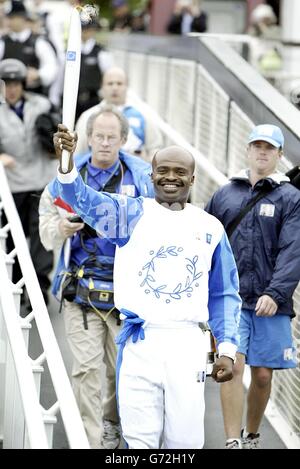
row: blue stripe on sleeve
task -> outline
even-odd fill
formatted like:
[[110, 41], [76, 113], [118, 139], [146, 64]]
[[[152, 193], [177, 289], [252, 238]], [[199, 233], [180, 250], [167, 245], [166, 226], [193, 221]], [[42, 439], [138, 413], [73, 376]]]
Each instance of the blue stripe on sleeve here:
[[241, 300], [238, 291], [239, 287], [237, 267], [233, 255], [228, 239], [225, 233], [224, 233], [214, 252], [212, 262], [211, 270], [209, 276], [209, 300], [208, 304], [209, 312], [209, 324], [213, 334], [219, 344], [223, 342], [229, 342], [238, 345], [239, 339], [237, 330], [239, 322], [241, 305]]
[[143, 213], [143, 200], [141, 197], [137, 198], [133, 198], [120, 195], [98, 192], [84, 184], [79, 174], [73, 183], [62, 183], [56, 179], [55, 183], [57, 191], [61, 198], [70, 205], [73, 209], [85, 222], [96, 230], [102, 236], [108, 239], [115, 244], [122, 246], [127, 243], [132, 232], [138, 221]]

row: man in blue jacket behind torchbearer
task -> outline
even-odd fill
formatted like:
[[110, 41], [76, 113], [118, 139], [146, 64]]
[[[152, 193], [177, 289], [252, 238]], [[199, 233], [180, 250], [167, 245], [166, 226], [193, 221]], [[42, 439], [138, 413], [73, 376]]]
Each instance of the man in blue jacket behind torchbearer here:
[[[282, 154], [284, 139], [281, 129], [273, 125], [259, 125], [250, 133], [247, 150], [250, 169], [241, 172], [226, 185], [216, 192], [206, 208], [209, 213], [215, 215], [223, 224], [228, 234], [238, 267], [240, 282], [240, 292], [243, 302], [239, 331], [240, 341], [232, 382], [221, 385], [221, 397], [225, 429], [227, 437], [226, 449], [254, 449], [260, 447], [258, 430], [270, 395], [273, 369], [283, 369], [296, 367], [296, 355], [291, 332], [291, 320], [294, 316], [292, 296], [300, 278], [300, 191], [288, 183], [290, 179], [275, 170]], [[245, 362], [251, 366], [251, 383], [248, 394], [248, 404], [246, 426], [241, 433], [244, 395], [242, 380]], [[261, 192], [261, 197], [242, 218], [237, 218], [241, 211]]]
[[[66, 333], [73, 357], [72, 382], [75, 395], [91, 447], [98, 448], [115, 449], [119, 444], [120, 439], [119, 422], [116, 400], [116, 390], [115, 367], [117, 348], [114, 340], [120, 329], [119, 311], [115, 308], [113, 293], [113, 274], [115, 246], [86, 225], [81, 220], [61, 197], [57, 190], [56, 184], [52, 182], [47, 186], [42, 195], [40, 203], [40, 237], [47, 250], [60, 248], [60, 255], [53, 283], [52, 292], [62, 301]], [[87, 125], [87, 135], [91, 150], [86, 154], [76, 156], [76, 166], [86, 183], [96, 191], [103, 191], [136, 197], [140, 196], [153, 197], [153, 187], [150, 176], [151, 169], [150, 165], [137, 157], [129, 155], [120, 150], [128, 135], [128, 121], [114, 106], [105, 106], [90, 116]], [[106, 382], [102, 371], [103, 361], [106, 366]]]
[[[223, 227], [218, 220], [199, 208], [187, 203], [189, 192], [194, 180], [195, 160], [189, 152], [177, 146], [172, 146], [156, 152], [152, 161], [152, 177], [156, 199], [140, 197], [134, 198], [94, 191], [84, 183], [71, 159], [68, 174], [57, 173], [56, 187], [64, 200], [89, 224], [99, 233], [117, 246], [114, 267], [115, 305], [121, 312], [123, 327], [117, 339], [119, 346], [117, 362], [117, 383], [118, 403], [123, 437], [131, 449], [183, 448], [202, 448], [204, 443], [204, 390], [206, 375], [207, 349], [205, 334], [200, 326], [208, 321], [216, 338], [219, 355], [211, 375], [219, 382], [230, 380], [238, 342], [237, 327], [240, 311], [237, 270], [233, 255]], [[74, 151], [71, 134], [59, 131], [54, 137], [56, 148], [59, 140], [63, 149]]]

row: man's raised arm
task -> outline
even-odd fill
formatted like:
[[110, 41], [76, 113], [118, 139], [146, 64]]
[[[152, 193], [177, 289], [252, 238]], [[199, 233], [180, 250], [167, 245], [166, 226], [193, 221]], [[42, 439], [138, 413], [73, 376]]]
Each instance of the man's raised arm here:
[[[136, 199], [117, 194], [110, 194], [97, 191], [85, 184], [77, 170], [76, 165], [73, 160], [73, 156], [76, 146], [77, 136], [69, 132], [67, 128], [63, 125], [59, 123], [58, 130], [54, 135], [54, 145], [57, 157], [60, 159], [60, 164], [54, 186], [54, 191], [66, 202], [71, 206], [75, 213], [79, 215], [83, 221], [96, 230], [99, 235], [108, 239], [115, 244], [122, 245], [126, 244], [135, 225], [143, 211], [141, 198]], [[70, 162], [67, 174], [61, 171], [61, 161], [62, 150], [67, 150], [70, 154]]]

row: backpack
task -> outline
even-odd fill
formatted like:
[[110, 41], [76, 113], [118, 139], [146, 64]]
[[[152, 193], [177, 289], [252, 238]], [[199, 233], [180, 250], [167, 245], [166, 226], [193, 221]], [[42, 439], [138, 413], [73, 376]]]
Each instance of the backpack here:
[[[230, 238], [232, 234], [245, 216], [254, 206], [254, 205], [266, 195], [274, 189], [271, 187], [264, 188], [252, 199], [250, 201], [227, 226], [226, 231], [228, 238]], [[290, 181], [289, 183], [295, 187], [300, 190], [300, 166], [295, 166], [284, 174], [289, 177]]]
[[284, 174], [290, 178], [290, 183], [295, 187], [300, 190], [300, 166], [296, 166], [294, 167]]
[[35, 129], [40, 143], [43, 149], [46, 152], [56, 157], [55, 152], [53, 140], [53, 136], [57, 129], [58, 124], [61, 123], [61, 113], [57, 110], [52, 107], [48, 113], [43, 113], [38, 116], [35, 122]]

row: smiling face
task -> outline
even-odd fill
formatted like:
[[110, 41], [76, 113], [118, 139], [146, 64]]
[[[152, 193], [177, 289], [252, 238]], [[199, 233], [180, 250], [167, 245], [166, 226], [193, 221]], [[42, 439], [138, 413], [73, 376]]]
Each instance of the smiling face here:
[[282, 150], [265, 141], [259, 140], [249, 144], [248, 149], [248, 154], [249, 164], [250, 170], [261, 177], [266, 177], [275, 172], [277, 165], [278, 161], [282, 154]]
[[194, 181], [194, 171], [195, 163], [192, 155], [182, 148], [176, 146], [172, 146], [157, 152], [153, 159], [152, 166], [152, 180], [154, 185], [156, 201], [161, 204], [171, 204], [178, 203], [182, 207], [187, 201], [190, 189]]

